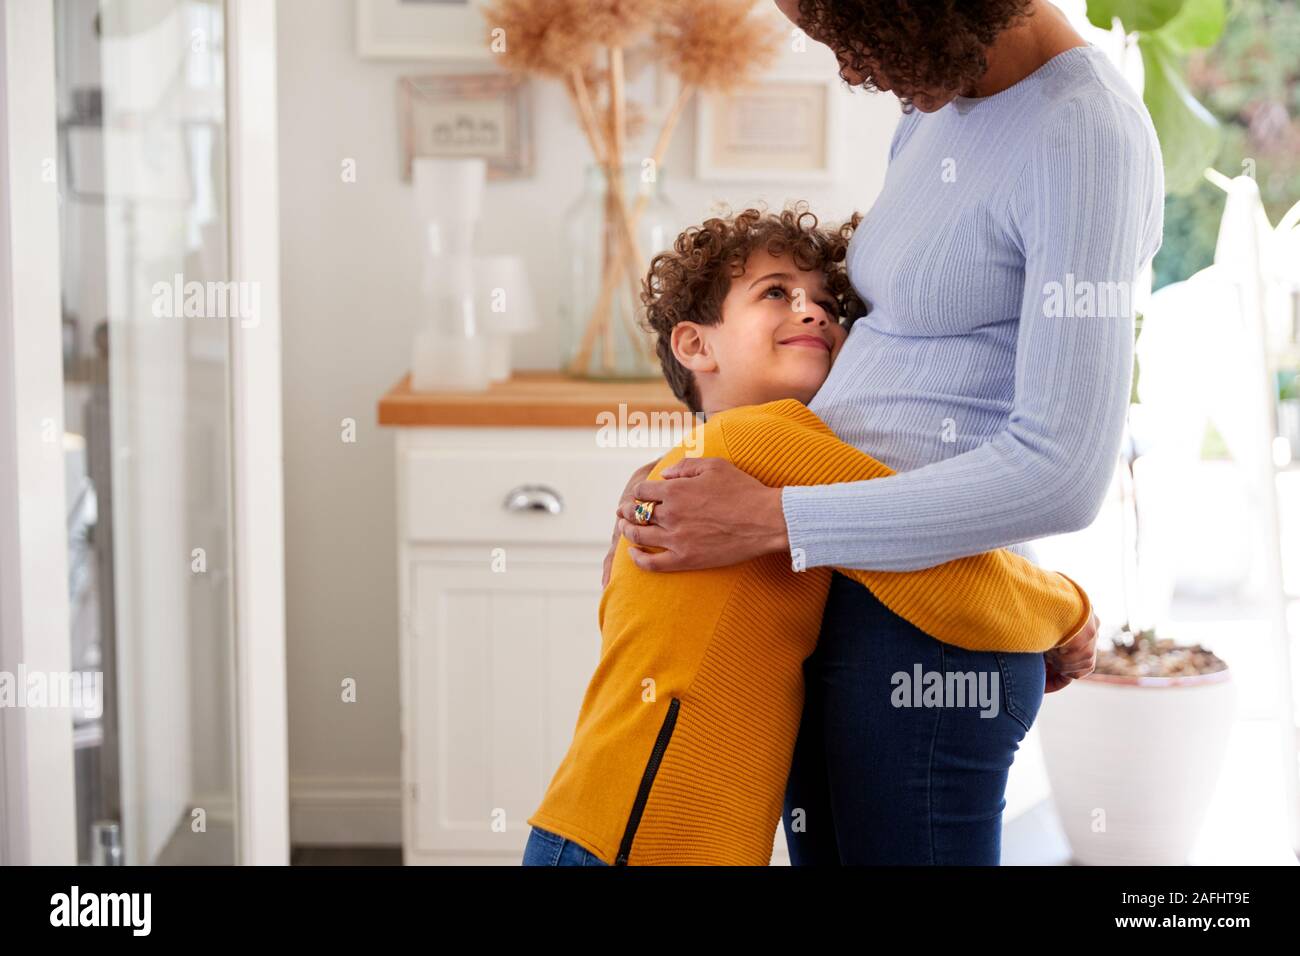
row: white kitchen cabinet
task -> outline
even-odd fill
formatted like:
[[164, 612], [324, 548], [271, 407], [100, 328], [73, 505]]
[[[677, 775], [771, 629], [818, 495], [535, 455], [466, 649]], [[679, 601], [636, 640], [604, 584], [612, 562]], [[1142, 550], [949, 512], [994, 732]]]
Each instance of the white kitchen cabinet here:
[[590, 551], [584, 558], [534, 546], [506, 545], [505, 571], [493, 570], [488, 549], [410, 545], [403, 548], [403, 588], [407, 622], [403, 660], [404, 777], [408, 782], [404, 832], [405, 862], [518, 862], [526, 832], [526, 823], [569, 744], [586, 684], [599, 658], [600, 637], [596, 622], [601, 555]]
[[[600, 656], [597, 616], [602, 563], [613, 527], [618, 496], [631, 472], [671, 447], [665, 440], [641, 447], [600, 447], [595, 427], [533, 427], [502, 424], [424, 427], [386, 419], [382, 403], [380, 422], [398, 425], [396, 447], [401, 679], [403, 857], [406, 864], [519, 864], [529, 829], [526, 824], [569, 745], [587, 685]], [[784, 843], [779, 839], [776, 862], [783, 859]]]
[[632, 471], [662, 452], [652, 448], [597, 447], [594, 429], [572, 428], [400, 428], [396, 441], [401, 618], [403, 829], [405, 863], [519, 863], [528, 830], [527, 823], [570, 742], [585, 689], [599, 658], [600, 636], [597, 621], [601, 571], [619, 494]]

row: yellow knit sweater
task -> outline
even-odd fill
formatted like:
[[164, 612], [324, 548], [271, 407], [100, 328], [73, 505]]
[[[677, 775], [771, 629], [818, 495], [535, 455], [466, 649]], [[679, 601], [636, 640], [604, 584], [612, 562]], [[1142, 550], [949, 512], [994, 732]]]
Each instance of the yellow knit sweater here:
[[[632, 562], [621, 539], [599, 608], [602, 654], [582, 703], [572, 744], [529, 823], [565, 836], [611, 864], [768, 864], [770, 858], [803, 702], [802, 664], [815, 647], [833, 569], [793, 570], [788, 554], [772, 554], [729, 567], [683, 572], [644, 572]], [[1091, 617], [1088, 597], [1074, 582], [1003, 549], [909, 573], [835, 569], [870, 588], [884, 605], [940, 641], [970, 649], [1040, 652], [1069, 640]], [[724, 459], [771, 487], [857, 481], [891, 475], [893, 470], [839, 440], [818, 417], [795, 399], [725, 410], [711, 417], [691, 447]], [[658, 462], [651, 479], [686, 454], [681, 445]]]

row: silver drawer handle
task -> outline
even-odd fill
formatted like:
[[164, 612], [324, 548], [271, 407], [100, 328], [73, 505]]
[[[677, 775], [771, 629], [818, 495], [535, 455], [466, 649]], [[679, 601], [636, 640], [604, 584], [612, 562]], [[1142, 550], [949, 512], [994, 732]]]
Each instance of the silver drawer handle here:
[[560, 514], [563, 510], [563, 501], [557, 492], [544, 485], [520, 485], [508, 492], [504, 502], [505, 510], [513, 512], [536, 511], [545, 511], [553, 515]]

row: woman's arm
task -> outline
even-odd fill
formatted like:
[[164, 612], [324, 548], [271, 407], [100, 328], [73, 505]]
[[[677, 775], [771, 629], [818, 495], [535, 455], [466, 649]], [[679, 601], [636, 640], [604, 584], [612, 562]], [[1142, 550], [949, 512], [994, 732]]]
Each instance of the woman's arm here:
[[[754, 491], [779, 494], [782, 485], [886, 479], [894, 470], [843, 442], [807, 407], [792, 399], [716, 416], [705, 432], [704, 452], [712, 457], [682, 457], [678, 449], [668, 454], [660, 478], [630, 482], [619, 510], [622, 516], [632, 516], [632, 495], [659, 502], [652, 525], [636, 525], [620, 517], [619, 529], [629, 540], [628, 556], [644, 570], [684, 569], [693, 565], [692, 555], [660, 549], [699, 540], [699, 534], [680, 535], [683, 530], [698, 531], [699, 522], [717, 523], [718, 513]], [[1093, 670], [1098, 621], [1085, 592], [1065, 576], [1042, 569], [1009, 551], [997, 551], [956, 560], [921, 572], [886, 572], [840, 569], [873, 590], [884, 603], [932, 635], [959, 646], [988, 650], [1045, 651], [1047, 692], [1059, 690]], [[690, 487], [711, 474], [734, 484], [734, 494], [722, 494], [703, 510], [689, 508]], [[762, 522], [739, 513], [722, 518], [722, 532], [733, 547], [749, 523], [760, 527]], [[766, 547], [760, 543], [754, 555], [784, 550], [785, 545]], [[674, 487], [688, 490], [685, 499], [672, 494]], [[673, 507], [685, 505], [682, 515], [674, 515]], [[745, 559], [738, 554], [725, 564]]]
[[[1141, 267], [1160, 246], [1163, 188], [1158, 146], [1144, 117], [1118, 97], [1089, 95], [1062, 105], [1012, 189], [1007, 214], [1024, 254], [1026, 274], [1017, 341], [1014, 406], [1005, 430], [977, 449], [914, 470], [874, 481], [783, 488], [781, 503], [789, 545], [809, 566], [830, 565], [889, 571], [912, 570], [1089, 525], [1099, 509], [1112, 478], [1129, 397], [1133, 342], [1132, 286]], [[1093, 314], [1057, 315], [1055, 290], [1092, 290]]]
[[[997, 550], [914, 572], [889, 572], [842, 569], [843, 573], [868, 587], [886, 606], [936, 639], [967, 649], [1021, 652], [1045, 651], [1066, 643], [1086, 626], [1092, 613], [1087, 594], [1068, 577], [1042, 568], [1009, 551]], [[838, 438], [822, 420], [796, 399], [738, 408], [714, 417], [705, 432], [705, 457], [693, 459], [698, 468], [730, 464], [754, 481], [768, 487], [835, 482], [885, 480], [894, 470]], [[636, 548], [628, 554], [639, 565], [639, 553], [676, 526], [671, 499], [655, 509], [654, 525], [628, 527], [625, 534]], [[666, 499], [667, 486], [687, 479], [661, 478], [647, 481]]]

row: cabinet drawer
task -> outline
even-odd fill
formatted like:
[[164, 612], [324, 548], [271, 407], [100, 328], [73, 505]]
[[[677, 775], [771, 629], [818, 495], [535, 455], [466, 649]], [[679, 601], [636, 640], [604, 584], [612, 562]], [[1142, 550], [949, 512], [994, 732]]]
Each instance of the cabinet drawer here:
[[[401, 532], [408, 540], [445, 542], [606, 543], [612, 533], [618, 497], [632, 472], [655, 457], [654, 450], [614, 450], [594, 448], [580, 452], [567, 448], [551, 450], [533, 449], [513, 452], [495, 448], [407, 448], [399, 460], [405, 515]], [[514, 507], [506, 505], [513, 495]]]

